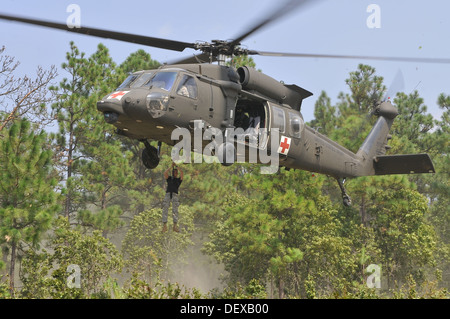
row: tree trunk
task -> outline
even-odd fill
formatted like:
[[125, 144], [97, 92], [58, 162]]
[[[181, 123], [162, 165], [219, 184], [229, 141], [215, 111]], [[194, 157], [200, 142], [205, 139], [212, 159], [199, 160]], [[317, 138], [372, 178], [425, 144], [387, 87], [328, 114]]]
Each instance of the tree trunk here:
[[13, 298], [14, 296], [14, 291], [15, 285], [14, 287], [15, 269], [16, 250], [17, 244], [14, 242], [13, 241], [11, 248], [11, 259], [9, 275], [10, 287], [10, 293]]
[[365, 228], [367, 225], [366, 210], [365, 195], [363, 194], [361, 201], [360, 207], [359, 212], [360, 210], [361, 223]]
[[278, 290], [279, 294], [279, 299], [283, 299], [284, 297], [284, 284], [282, 279], [280, 275], [279, 280]]
[[[69, 143], [68, 149], [67, 166], [67, 181], [71, 178], [72, 174], [73, 151], [74, 137], [73, 113], [71, 113], [71, 117]], [[71, 190], [68, 186], [67, 189], [67, 193], [65, 203], [65, 210], [64, 214], [67, 219], [69, 220], [70, 211], [71, 203], [71, 198], [72, 194]]]

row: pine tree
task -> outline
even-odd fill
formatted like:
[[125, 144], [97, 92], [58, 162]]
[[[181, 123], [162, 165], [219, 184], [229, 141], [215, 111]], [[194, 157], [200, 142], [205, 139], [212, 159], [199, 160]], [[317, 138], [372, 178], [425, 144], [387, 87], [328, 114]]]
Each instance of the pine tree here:
[[[53, 106], [60, 127], [60, 131], [56, 138], [61, 152], [61, 164], [64, 168], [65, 190], [64, 214], [67, 218], [74, 217], [82, 224], [103, 230], [104, 234], [120, 225], [119, 218], [123, 210], [115, 202], [111, 202], [110, 198], [114, 198], [114, 193], [131, 181], [129, 165], [130, 153], [123, 152], [121, 142], [113, 132], [114, 128], [105, 122], [101, 113], [96, 109], [96, 102], [116, 87], [124, 76], [122, 70], [117, 67], [110, 57], [108, 49], [104, 45], [99, 44], [96, 51], [87, 59], [71, 41], [70, 51], [67, 55], [67, 62], [63, 63], [63, 68], [72, 77], [63, 79], [59, 86], [59, 100]], [[98, 207], [91, 211], [94, 206]]]
[[323, 134], [328, 135], [335, 130], [336, 126], [336, 107], [331, 105], [331, 100], [328, 96], [325, 91], [322, 91], [320, 95], [315, 104], [314, 114], [315, 118], [311, 121], [310, 126]]
[[125, 76], [126, 74], [142, 70], [146, 70], [157, 69], [161, 64], [155, 60], [151, 58], [150, 54], [141, 49], [131, 54], [125, 59], [125, 61], [120, 64], [119, 68]]
[[123, 224], [119, 219], [123, 212], [123, 202], [127, 200], [127, 191], [132, 185], [135, 179], [130, 163], [132, 153], [123, 149], [122, 139], [114, 133], [114, 127], [104, 121], [103, 114], [96, 109], [96, 102], [109, 93], [118, 85], [123, 73], [116, 65], [112, 59], [107, 48], [100, 43], [96, 52], [88, 58], [89, 73], [82, 79], [91, 86], [89, 96], [84, 98], [87, 110], [79, 123], [80, 130], [76, 131], [75, 135], [79, 141], [78, 146], [78, 152], [83, 155], [78, 162], [78, 168], [80, 175], [80, 180], [79, 184], [80, 192], [83, 196], [83, 203], [84, 209], [78, 210], [77, 219], [81, 224], [90, 226], [103, 231], [103, 235]]
[[62, 64], [62, 69], [68, 73], [69, 78], [65, 78], [59, 83], [59, 87], [52, 87], [53, 91], [58, 91], [58, 101], [52, 105], [53, 111], [58, 122], [59, 130], [55, 137], [56, 143], [57, 156], [61, 170], [62, 178], [65, 182], [65, 186], [63, 192], [65, 196], [64, 203], [64, 216], [68, 218], [80, 207], [81, 203], [78, 187], [77, 164], [80, 154], [78, 150], [79, 139], [81, 134], [77, 134], [81, 129], [80, 124], [85, 117], [85, 113], [89, 111], [89, 105], [84, 101], [90, 95], [90, 88], [84, 79], [88, 71], [89, 65], [84, 53], [81, 53], [72, 41], [70, 44], [70, 52], [67, 52], [66, 57], [67, 61]]
[[49, 229], [52, 219], [60, 207], [57, 203], [58, 196], [55, 191], [56, 181], [52, 176], [52, 153], [49, 149], [46, 135], [43, 131], [35, 133], [26, 119], [14, 123], [6, 133], [4, 139], [0, 140], [0, 241], [10, 249], [10, 264], [9, 269], [10, 285], [13, 292], [17, 256], [28, 245], [34, 246], [38, 245], [45, 231]]

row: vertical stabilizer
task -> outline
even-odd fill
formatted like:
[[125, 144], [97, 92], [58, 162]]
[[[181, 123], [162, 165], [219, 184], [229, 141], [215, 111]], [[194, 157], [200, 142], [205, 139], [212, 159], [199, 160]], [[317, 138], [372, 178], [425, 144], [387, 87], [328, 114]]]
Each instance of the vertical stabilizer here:
[[387, 143], [390, 138], [389, 131], [395, 118], [398, 114], [398, 109], [389, 102], [391, 101], [387, 101], [380, 104], [375, 110], [374, 114], [378, 116], [378, 119], [374, 126], [358, 151], [356, 155], [361, 161], [361, 167], [358, 171], [360, 176], [375, 175], [374, 160], [377, 156], [384, 156], [388, 147]]
[[395, 174], [435, 173], [433, 164], [428, 154], [420, 154], [392, 155], [386, 156], [385, 153], [388, 148], [387, 142], [390, 138], [389, 131], [395, 118], [398, 114], [397, 108], [389, 102], [384, 102], [375, 110], [375, 114], [379, 116], [377, 121], [361, 147], [357, 153], [357, 156], [360, 160], [360, 169], [357, 174], [360, 176]]

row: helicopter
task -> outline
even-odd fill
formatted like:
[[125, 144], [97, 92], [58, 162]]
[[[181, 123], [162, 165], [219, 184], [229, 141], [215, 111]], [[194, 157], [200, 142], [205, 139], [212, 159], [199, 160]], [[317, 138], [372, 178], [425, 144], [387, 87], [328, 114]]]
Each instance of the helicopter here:
[[[276, 168], [297, 169], [325, 174], [337, 179], [344, 206], [351, 206], [351, 200], [344, 186], [345, 179], [354, 177], [391, 174], [434, 173], [435, 169], [428, 154], [385, 155], [389, 148], [388, 141], [393, 137], [388, 133], [399, 110], [388, 100], [384, 100], [374, 107], [371, 113], [378, 119], [356, 154], [305, 124], [301, 111], [302, 101], [314, 94], [295, 84], [286, 84], [250, 67], [244, 66], [237, 68], [226, 63], [227, 59], [240, 56], [303, 57], [383, 60], [432, 63], [450, 63], [450, 59], [440, 59], [314, 54], [273, 52], [253, 50], [242, 47], [241, 42], [250, 35], [301, 6], [313, 2], [309, 0], [289, 0], [231, 40], [218, 40], [191, 43], [81, 26], [72, 28], [65, 24], [10, 15], [0, 14], [1, 19], [68, 31], [86, 35], [117, 40], [181, 52], [188, 48], [202, 52], [152, 70], [141, 70], [130, 74], [120, 86], [97, 103], [97, 110], [103, 113], [106, 122], [116, 127], [116, 133], [143, 142], [142, 163], [149, 169], [157, 168], [160, 160], [162, 143], [173, 146], [172, 155], [180, 144], [172, 132], [178, 130], [202, 137], [200, 142], [186, 137], [189, 157], [191, 148], [194, 153], [201, 153], [208, 149], [222, 164], [228, 166], [243, 158], [248, 158], [256, 152], [265, 153], [276, 159]], [[257, 163], [266, 163], [260, 158], [256, 157]], [[157, 141], [157, 147], [151, 145], [150, 141]]]

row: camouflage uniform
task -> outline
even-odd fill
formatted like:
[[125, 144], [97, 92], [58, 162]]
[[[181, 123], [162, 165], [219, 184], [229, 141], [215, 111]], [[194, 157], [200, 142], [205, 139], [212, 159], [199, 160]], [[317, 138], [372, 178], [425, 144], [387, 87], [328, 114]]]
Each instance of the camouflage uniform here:
[[171, 200], [172, 202], [172, 214], [173, 222], [176, 223], [178, 222], [178, 213], [179, 201], [178, 194], [176, 193], [166, 193], [166, 194], [163, 201], [163, 210], [162, 219], [163, 223], [167, 223], [168, 217], [168, 211], [170, 204]]
[[168, 217], [168, 211], [171, 201], [172, 203], [172, 214], [173, 222], [176, 223], [178, 222], [178, 210], [179, 204], [178, 189], [182, 181], [181, 179], [177, 177], [169, 176], [167, 179], [167, 185], [166, 194], [163, 201], [163, 210], [162, 219], [163, 223], [167, 223]]

